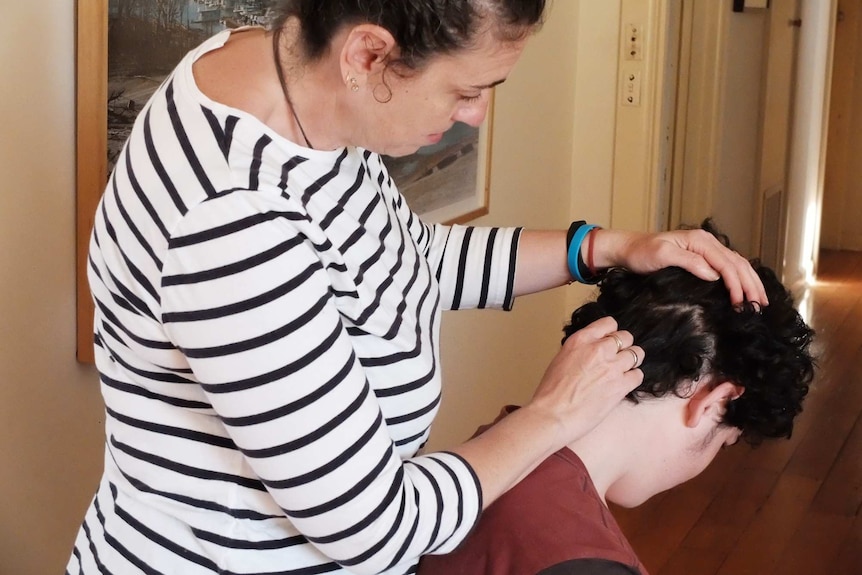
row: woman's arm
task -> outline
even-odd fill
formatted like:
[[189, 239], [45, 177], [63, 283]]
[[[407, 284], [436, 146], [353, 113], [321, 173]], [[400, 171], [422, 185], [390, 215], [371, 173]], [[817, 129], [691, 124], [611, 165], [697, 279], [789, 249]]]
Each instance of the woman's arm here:
[[[702, 279], [712, 281], [721, 278], [727, 286], [733, 303], [740, 303], [744, 300], [768, 304], [768, 299], [762, 284], [748, 261], [737, 253], [725, 247], [711, 234], [703, 230], [684, 230], [656, 233], [647, 233], [600, 229], [589, 232], [594, 235], [594, 262], [596, 269], [621, 266], [636, 272], [647, 273], [671, 266], [682, 267]], [[566, 258], [566, 231], [523, 231], [519, 245], [515, 281], [515, 295], [523, 295], [562, 285], [571, 281]], [[581, 245], [582, 256], [586, 259], [588, 240]]]
[[[613, 318], [603, 318], [567, 340], [546, 372], [530, 403], [509, 416], [478, 437], [452, 450], [470, 463], [482, 486], [483, 506], [486, 507], [548, 456], [587, 432], [642, 379], [640, 370], [630, 371], [633, 359], [628, 351], [619, 356], [616, 342], [607, 336], [618, 328]], [[432, 271], [440, 280], [441, 304], [446, 309], [465, 307], [506, 307], [510, 305], [517, 273], [516, 262], [522, 262], [518, 246], [522, 249], [526, 242], [543, 261], [529, 261], [535, 267], [550, 268], [563, 262], [558, 274], [561, 283], [569, 280], [565, 263], [565, 232], [531, 232], [528, 239], [518, 239], [523, 230], [516, 228], [493, 228], [433, 225], [425, 227], [417, 242], [425, 247]], [[628, 333], [616, 332], [626, 348], [632, 345], [632, 338]], [[632, 348], [642, 357], [641, 348]]]

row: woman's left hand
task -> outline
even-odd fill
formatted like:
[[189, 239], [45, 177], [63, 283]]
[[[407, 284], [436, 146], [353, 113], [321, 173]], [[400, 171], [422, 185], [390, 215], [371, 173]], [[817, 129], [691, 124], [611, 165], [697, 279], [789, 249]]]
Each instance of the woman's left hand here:
[[700, 229], [670, 231], [655, 234], [602, 229], [592, 231], [595, 235], [595, 258], [594, 265], [598, 268], [621, 266], [639, 273], [650, 273], [669, 266], [678, 266], [707, 281], [722, 279], [729, 291], [732, 303], [737, 304], [747, 301], [768, 305], [768, 300], [762, 283], [747, 259], [722, 245], [711, 233]]

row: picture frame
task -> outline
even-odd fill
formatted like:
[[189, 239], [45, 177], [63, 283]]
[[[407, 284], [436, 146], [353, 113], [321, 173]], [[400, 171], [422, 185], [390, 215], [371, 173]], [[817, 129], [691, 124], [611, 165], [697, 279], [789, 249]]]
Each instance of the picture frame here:
[[[214, 32], [213, 26], [258, 23], [265, 17], [265, 3], [260, 0], [252, 2], [231, 1], [232, 5], [249, 5], [256, 10], [238, 14], [239, 21], [229, 23], [212, 14], [212, 5], [221, 2], [159, 2], [129, 2], [122, 0], [78, 0], [76, 19], [76, 358], [81, 363], [94, 363], [93, 329], [94, 307], [87, 280], [87, 266], [90, 237], [97, 207], [116, 157], [136, 115], [147, 99], [186, 51]], [[413, 210], [426, 222], [463, 223], [488, 213], [489, 206], [493, 100], [493, 90], [486, 120], [480, 128], [457, 124], [445, 133], [439, 144], [426, 147], [407, 157], [384, 159], [391, 176]], [[129, 31], [135, 38], [126, 38], [127, 28], [120, 28], [119, 37], [125, 39], [109, 54], [109, 36], [116, 39], [119, 33], [116, 26], [109, 35], [109, 19], [113, 16], [114, 27], [126, 6], [140, 12], [157, 6], [173, 5], [172, 10], [182, 10], [180, 24], [204, 36], [179, 39], [189, 45], [171, 62], [173, 55], [160, 54], [159, 69], [153, 74], [128, 71], [120, 82], [111, 75], [110, 57], [114, 68], [120, 51], [127, 60], [135, 60], [124, 52], [130, 44], [149, 58], [161, 48], [159, 43], [150, 41], [145, 30], [138, 29]], [[179, 12], [172, 15], [159, 14], [162, 20], [176, 17]], [[128, 69], [133, 66], [125, 60], [120, 68]], [[171, 42], [161, 42], [176, 47], [177, 43], [174, 37]], [[193, 14], [188, 13], [198, 4], [201, 8]], [[124, 125], [119, 128], [113, 126], [118, 122]]]
[[87, 276], [87, 262], [90, 236], [98, 203], [102, 195], [107, 177], [107, 94], [108, 0], [79, 0], [77, 4], [76, 24], [76, 258], [76, 358], [81, 363], [94, 363], [93, 328], [94, 306], [90, 292]]

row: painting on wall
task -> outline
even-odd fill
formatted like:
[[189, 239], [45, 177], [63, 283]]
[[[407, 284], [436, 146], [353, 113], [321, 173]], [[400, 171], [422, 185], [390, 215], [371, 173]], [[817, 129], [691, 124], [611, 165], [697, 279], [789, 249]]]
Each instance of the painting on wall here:
[[[225, 29], [249, 25], [267, 25], [271, 17], [268, 7], [270, 0], [79, 0], [77, 8], [77, 181], [76, 200], [77, 222], [77, 358], [83, 362], [93, 362], [92, 322], [93, 308], [86, 277], [88, 245], [96, 208], [104, 187], [139, 112], [185, 54], [208, 37]], [[428, 221], [453, 223], [465, 221], [487, 213], [490, 122], [490, 118], [480, 130], [458, 123], [445, 134], [441, 141], [405, 158], [383, 158], [412, 209]]]

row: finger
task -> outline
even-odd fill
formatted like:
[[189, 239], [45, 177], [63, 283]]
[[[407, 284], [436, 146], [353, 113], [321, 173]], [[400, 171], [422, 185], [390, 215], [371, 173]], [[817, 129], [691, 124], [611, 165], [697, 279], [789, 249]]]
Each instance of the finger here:
[[617, 353], [616, 358], [617, 366], [624, 372], [635, 370], [638, 370], [644, 359], [645, 353], [641, 347], [637, 346], [630, 346], [632, 347], [627, 347]]
[[708, 261], [704, 255], [678, 247], [673, 246], [674, 252], [670, 255], [674, 259], [667, 259], [670, 261], [701, 279], [707, 281], [717, 281], [721, 276], [719, 267], [726, 267], [730, 262], [719, 262], [720, 256], [715, 254], [712, 256], [713, 264]]
[[635, 390], [643, 383], [644, 375], [643, 371], [639, 368], [635, 368], [626, 372], [622, 375], [621, 382], [626, 390], [625, 396]]
[[[735, 305], [741, 303], [745, 297], [745, 292], [741, 275], [737, 267], [732, 264], [728, 264], [728, 266], [718, 270], [729, 293], [731, 303]], [[743, 269], [742, 274], [746, 273]]]
[[[761, 305], [768, 305], [768, 299], [762, 282], [754, 269], [746, 258], [732, 251], [732, 258], [731, 267], [726, 272], [722, 274], [731, 296], [731, 304], [738, 305], [744, 301], [755, 302]], [[733, 290], [728, 283], [728, 278], [732, 278], [735, 273]]]
[[[732, 283], [727, 287], [737, 293], [740, 287], [738, 271], [740, 256], [725, 246], [713, 235], [703, 230], [689, 230], [687, 234], [678, 238], [681, 242], [680, 247], [698, 256], [691, 263], [691, 267], [685, 268], [704, 280], [713, 281], [719, 279], [719, 275], [726, 281]], [[707, 271], [704, 266], [713, 271]]]
[[706, 242], [703, 246], [702, 254], [707, 263], [720, 274], [729, 292], [732, 304], [740, 304], [745, 300], [749, 301], [766, 302], [767, 298], [762, 282], [750, 263], [748, 259], [722, 245], [713, 235], [709, 234], [703, 238]]
[[622, 350], [631, 346], [634, 342], [634, 338], [630, 332], [623, 330], [619, 330], [610, 333], [604, 338], [614, 345], [609, 345], [613, 353], [617, 353]]
[[[735, 252], [725, 247], [714, 237], [710, 235], [706, 238], [706, 244], [702, 253], [705, 263], [718, 273], [728, 291], [732, 304], [739, 304], [750, 293], [759, 297], [762, 289], [759, 280], [753, 282], [749, 272], [750, 265], [747, 260]], [[710, 277], [694, 274], [703, 279], [711, 281], [717, 279], [714, 275]]]
[[761, 306], [769, 305], [768, 297], [765, 290], [763, 283], [757, 272], [747, 260], [746, 273], [747, 282], [745, 282], [743, 287], [746, 300], [751, 302], [755, 302]]
[[618, 327], [616, 320], [610, 316], [605, 316], [587, 325], [576, 332], [582, 334], [582, 337], [586, 337], [590, 339], [598, 340], [606, 337], [610, 334], [616, 332]]

